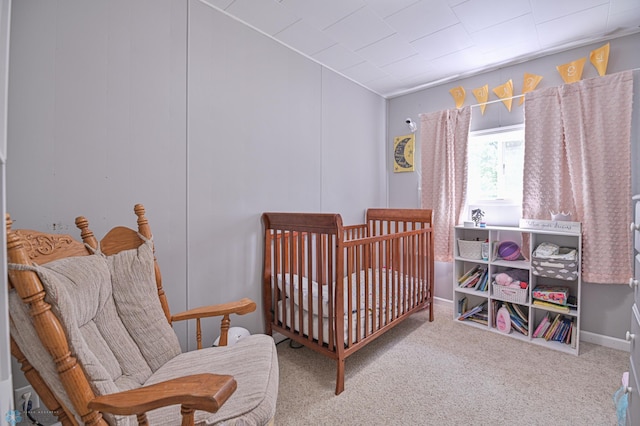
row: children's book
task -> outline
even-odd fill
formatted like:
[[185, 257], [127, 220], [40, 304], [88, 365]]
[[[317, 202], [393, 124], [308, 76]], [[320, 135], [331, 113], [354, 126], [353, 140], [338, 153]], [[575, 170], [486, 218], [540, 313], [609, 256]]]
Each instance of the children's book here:
[[572, 321], [570, 319], [566, 318], [563, 321], [563, 325], [564, 325], [563, 329], [559, 337], [558, 341], [563, 342], [566, 340], [567, 336], [569, 333], [572, 325]]
[[466, 288], [471, 287], [473, 287], [479, 278], [481, 272], [477, 269], [475, 272], [470, 275], [461, 283], [460, 282], [460, 287]]
[[552, 339], [560, 323], [561, 319], [561, 314], [557, 314], [554, 319], [550, 326], [545, 333], [543, 337], [547, 340], [547, 341]]
[[458, 315], [460, 315], [467, 310], [467, 299], [466, 297], [462, 297], [462, 298], [458, 300]]
[[496, 329], [497, 322], [496, 324], [497, 318], [497, 312], [500, 307], [500, 301], [496, 300], [492, 300], [492, 311], [491, 309], [492, 315], [492, 319], [491, 323], [494, 329], [495, 327]]
[[480, 266], [479, 265], [475, 265], [474, 267], [470, 269], [459, 278], [458, 281], [461, 285], [464, 282], [479, 269]]
[[520, 323], [512, 317], [511, 318], [511, 326], [521, 333], [522, 334], [526, 336], [528, 335], [528, 329], [524, 328], [521, 323]]
[[512, 304], [514, 310], [518, 316], [524, 323], [528, 323], [528, 317], [521, 305], [516, 304]]
[[488, 325], [488, 320], [481, 317], [479, 317], [476, 315], [472, 315], [468, 317], [465, 319], [484, 325]]
[[475, 306], [469, 310], [468, 310], [462, 314], [458, 317], [459, 320], [463, 320], [477, 313], [482, 311], [486, 305], [487, 301], [484, 301], [478, 305]]
[[548, 327], [549, 322], [550, 318], [548, 311], [545, 316], [542, 319], [536, 328], [532, 336], [534, 338], [540, 337], [544, 330], [546, 329], [545, 326]]
[[569, 328], [568, 332], [565, 337], [563, 341], [566, 344], [571, 344], [571, 338], [574, 327], [574, 325], [573, 321], [572, 321], [569, 326]]
[[486, 269], [482, 269], [479, 277], [474, 287], [477, 290], [481, 290], [482, 283], [487, 272], [487, 270]]
[[488, 289], [488, 278], [489, 274], [488, 273], [488, 269], [485, 269], [483, 276], [481, 280], [481, 284], [479, 290], [482, 291], [487, 291]]
[[547, 317], [547, 318], [540, 331], [537, 337], [542, 338], [543, 338], [550, 327], [552, 323], [552, 321], [550, 317]]
[[505, 306], [509, 313], [511, 318], [512, 318], [512, 321], [516, 321], [519, 325], [527, 329], [528, 329], [528, 319], [524, 319], [520, 317], [520, 316], [515, 309], [515, 304], [508, 303], [504, 303]]
[[553, 310], [560, 311], [566, 313], [570, 312], [570, 307], [568, 306], [559, 305], [554, 303], [548, 302], [541, 300], [533, 300], [533, 305], [540, 306], [545, 308], [549, 308]]
[[498, 249], [499, 243], [498, 241], [494, 241], [493, 244], [491, 258], [492, 261], [496, 259], [498, 256]]
[[566, 326], [564, 319], [559, 322], [559, 323], [550, 340], [556, 341], [560, 341], [560, 339], [563, 333]]
[[470, 288], [474, 288], [480, 278], [480, 272], [476, 272], [471, 278], [462, 285], [465, 287]]

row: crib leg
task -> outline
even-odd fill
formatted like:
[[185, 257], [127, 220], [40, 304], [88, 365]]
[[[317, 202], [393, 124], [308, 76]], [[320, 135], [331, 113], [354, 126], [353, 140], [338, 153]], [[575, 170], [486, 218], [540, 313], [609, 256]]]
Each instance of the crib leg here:
[[432, 322], [434, 321], [434, 312], [433, 299], [432, 299], [429, 304], [429, 321]]
[[337, 361], [337, 370], [336, 387], [335, 394], [338, 395], [344, 391], [344, 374], [345, 360], [340, 358]]

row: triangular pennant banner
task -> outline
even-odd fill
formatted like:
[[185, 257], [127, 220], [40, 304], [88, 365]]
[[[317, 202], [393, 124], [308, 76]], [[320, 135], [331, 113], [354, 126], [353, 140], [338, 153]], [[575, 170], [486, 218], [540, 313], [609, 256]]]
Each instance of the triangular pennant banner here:
[[479, 88], [473, 89], [473, 93], [476, 99], [480, 105], [482, 115], [484, 114], [486, 106], [486, 103], [488, 99], [488, 84]]
[[450, 88], [450, 92], [454, 99], [455, 100], [456, 108], [461, 108], [463, 105], [465, 100], [466, 94], [465, 90], [462, 85], [451, 89]]
[[511, 111], [513, 96], [513, 84], [511, 78], [507, 82], [501, 85], [494, 88], [493, 91], [498, 97], [498, 98], [502, 99], [503, 104], [505, 105], [509, 112]]
[[587, 58], [582, 58], [563, 65], [557, 66], [557, 69], [563, 79], [565, 83], [573, 83], [581, 80], [584, 66]]
[[[528, 73], [524, 73], [524, 79], [523, 84], [522, 95], [523, 95], [534, 90], [540, 82], [542, 80], [543, 76]], [[524, 102], [524, 96], [520, 97], [519, 106]]]
[[610, 48], [610, 44], [608, 43], [603, 46], [590, 52], [590, 60], [600, 76], [604, 76], [606, 73], [608, 62], [609, 52]]

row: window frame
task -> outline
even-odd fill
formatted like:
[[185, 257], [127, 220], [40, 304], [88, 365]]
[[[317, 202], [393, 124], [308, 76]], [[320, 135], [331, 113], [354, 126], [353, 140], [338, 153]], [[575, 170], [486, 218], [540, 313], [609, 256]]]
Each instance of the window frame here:
[[[487, 213], [487, 220], [490, 225], [511, 226], [519, 226], [519, 221], [522, 215], [522, 195], [519, 199], [505, 198], [497, 198], [493, 199], [481, 198], [470, 198], [468, 180], [466, 185], [465, 202], [462, 215], [466, 220], [470, 220], [471, 216], [471, 209], [480, 208]], [[467, 144], [473, 143], [471, 138], [480, 138], [484, 136], [489, 138], [501, 133], [521, 132], [523, 141], [525, 138], [525, 123], [513, 125], [473, 131], [469, 132]], [[467, 171], [467, 180], [469, 179], [469, 175]]]
[[[496, 134], [520, 132], [522, 135], [522, 139], [524, 142], [524, 135], [525, 125], [522, 123], [508, 126], [471, 131], [469, 133], [467, 143], [469, 144], [473, 143], [471, 139], [480, 139], [484, 138], [489, 139], [495, 136]], [[509, 205], [522, 204], [522, 198], [517, 199], [511, 198], [470, 198], [468, 190], [468, 183], [469, 175], [467, 172], [467, 192], [465, 195], [466, 205], [475, 204]], [[500, 175], [497, 179], [501, 179]]]

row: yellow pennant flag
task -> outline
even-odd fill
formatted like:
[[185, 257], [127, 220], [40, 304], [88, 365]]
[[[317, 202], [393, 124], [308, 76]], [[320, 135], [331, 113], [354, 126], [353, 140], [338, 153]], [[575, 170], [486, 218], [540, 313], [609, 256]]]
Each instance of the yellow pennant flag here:
[[[524, 73], [524, 79], [523, 84], [522, 95], [523, 95], [534, 90], [540, 82], [542, 80], [543, 76], [528, 73]], [[520, 97], [519, 106], [524, 102], [524, 96]]]
[[562, 77], [565, 83], [572, 83], [581, 80], [584, 66], [587, 58], [582, 58], [563, 65], [557, 66], [558, 71]]
[[455, 100], [456, 108], [461, 108], [464, 103], [465, 99], [466, 93], [462, 85], [451, 89], [450, 88], [450, 92], [454, 99]]
[[603, 46], [590, 52], [590, 60], [600, 76], [604, 76], [606, 73], [608, 62], [609, 52], [610, 48], [610, 44], [608, 43]]
[[486, 106], [486, 103], [488, 99], [488, 84], [479, 88], [473, 89], [473, 93], [475, 97], [480, 105], [482, 115], [484, 114]]
[[513, 84], [511, 78], [507, 82], [501, 85], [494, 88], [493, 91], [498, 97], [498, 98], [502, 99], [503, 104], [505, 105], [509, 112], [511, 111], [513, 96]]

